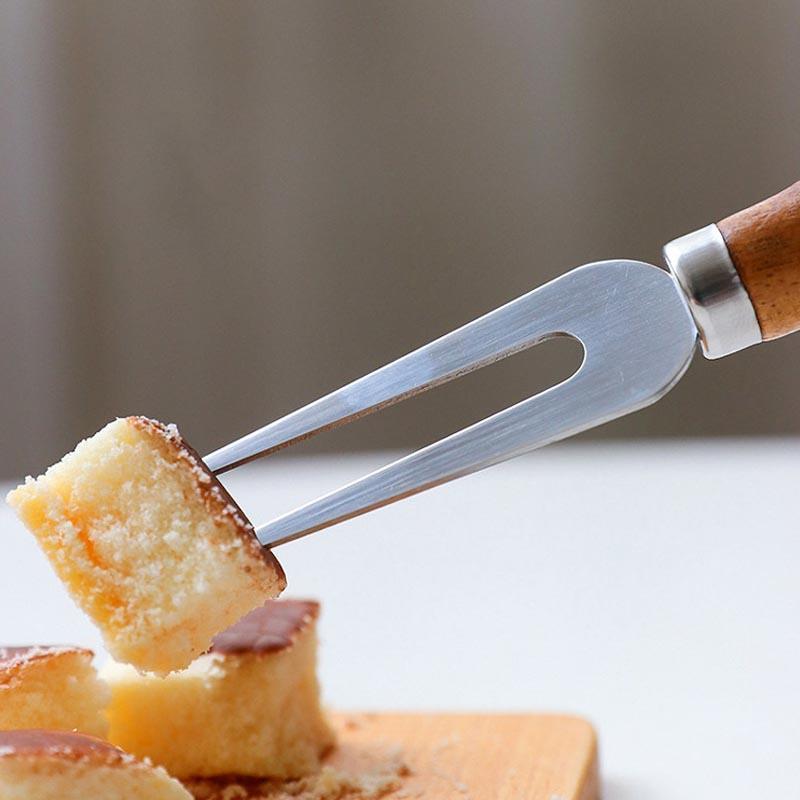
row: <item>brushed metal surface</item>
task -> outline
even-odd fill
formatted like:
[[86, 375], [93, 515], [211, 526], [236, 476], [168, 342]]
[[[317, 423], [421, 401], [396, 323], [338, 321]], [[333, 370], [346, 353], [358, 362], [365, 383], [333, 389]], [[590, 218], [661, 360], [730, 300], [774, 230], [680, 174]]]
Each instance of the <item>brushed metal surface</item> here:
[[714, 223], [669, 242], [663, 249], [665, 260], [684, 293], [691, 313], [697, 325], [704, 354], [709, 359], [720, 358], [761, 342], [762, 334], [752, 303], [732, 261], [722, 234]]
[[647, 406], [662, 397], [679, 380], [691, 361], [697, 336], [696, 327], [669, 273], [637, 261], [616, 260], [592, 263], [576, 269], [316, 401], [210, 454], [205, 460], [210, 469], [218, 473], [409, 397], [558, 335], [572, 336], [583, 344], [585, 358], [575, 374], [563, 382], [258, 528], [257, 536], [265, 546], [275, 546], [572, 435]]

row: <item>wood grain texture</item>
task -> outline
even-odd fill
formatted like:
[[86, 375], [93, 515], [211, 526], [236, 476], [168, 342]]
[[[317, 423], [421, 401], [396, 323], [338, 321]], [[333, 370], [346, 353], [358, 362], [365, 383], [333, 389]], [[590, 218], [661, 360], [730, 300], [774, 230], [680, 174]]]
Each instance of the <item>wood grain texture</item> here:
[[295, 781], [283, 782], [236, 778], [201, 779], [185, 782], [196, 800], [378, 800], [524, 800], [600, 800], [596, 736], [590, 724], [579, 718], [549, 715], [438, 714], [336, 714], [332, 718], [339, 745], [326, 757], [321, 772]]
[[775, 339], [800, 329], [800, 181], [783, 191], [751, 207], [722, 220], [718, 225], [739, 275], [751, 298], [764, 340]]
[[381, 759], [400, 757], [410, 772], [389, 798], [421, 798], [431, 800], [598, 800], [599, 792], [596, 736], [591, 725], [580, 718], [545, 715], [438, 714], [371, 714], [367, 715], [336, 715], [335, 720], [341, 744], [329, 761], [333, 766], [346, 772], [380, 769]]

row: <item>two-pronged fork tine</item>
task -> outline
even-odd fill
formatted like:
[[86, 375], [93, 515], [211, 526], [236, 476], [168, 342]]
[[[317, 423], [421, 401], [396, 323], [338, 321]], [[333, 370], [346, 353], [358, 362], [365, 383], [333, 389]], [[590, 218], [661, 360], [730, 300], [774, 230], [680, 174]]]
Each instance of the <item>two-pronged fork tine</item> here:
[[205, 461], [210, 470], [219, 473], [385, 407], [558, 335], [571, 335], [584, 345], [584, 362], [570, 379], [465, 429], [256, 529], [261, 544], [275, 546], [571, 435], [652, 403], [669, 390], [685, 371], [693, 353], [697, 331], [670, 275], [657, 267], [633, 261], [606, 261], [582, 266], [314, 402], [210, 454]]
[[734, 215], [671, 241], [663, 250], [672, 274], [636, 261], [604, 261], [582, 266], [319, 400], [211, 454], [205, 461], [211, 470], [220, 472], [391, 404], [558, 335], [571, 335], [584, 345], [584, 361], [576, 373], [566, 381], [467, 428], [256, 529], [263, 545], [272, 547], [635, 411], [659, 399], [679, 380], [691, 360], [698, 334], [706, 357], [715, 359], [800, 329], [800, 181], [780, 193]]

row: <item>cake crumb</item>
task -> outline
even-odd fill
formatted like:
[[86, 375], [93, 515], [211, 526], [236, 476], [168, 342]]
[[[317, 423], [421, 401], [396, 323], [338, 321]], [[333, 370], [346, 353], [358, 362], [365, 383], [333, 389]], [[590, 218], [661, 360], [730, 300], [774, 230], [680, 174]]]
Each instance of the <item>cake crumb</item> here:
[[433, 756], [435, 757], [441, 754], [445, 751], [460, 743], [460, 737], [456, 734], [442, 738], [433, 748], [432, 751]]
[[462, 795], [468, 800], [470, 797], [469, 787], [463, 782], [459, 780], [451, 774], [448, 773], [435, 766], [431, 772], [433, 776], [447, 783], [456, 791]]
[[186, 786], [196, 800], [378, 800], [399, 789], [402, 784], [401, 779], [410, 774], [410, 770], [404, 762], [388, 764], [384, 769], [353, 775], [325, 766], [319, 773], [292, 781], [263, 781], [242, 778], [218, 779], [199, 779], [186, 782]]

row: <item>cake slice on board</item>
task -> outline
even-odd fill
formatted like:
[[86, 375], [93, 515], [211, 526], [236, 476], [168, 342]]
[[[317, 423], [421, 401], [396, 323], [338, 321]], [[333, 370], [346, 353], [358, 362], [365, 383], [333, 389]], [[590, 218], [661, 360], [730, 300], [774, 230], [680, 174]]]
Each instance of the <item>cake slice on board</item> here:
[[119, 749], [97, 738], [75, 733], [34, 730], [0, 731], [0, 799], [5, 800], [192, 800], [192, 796], [180, 783], [169, 777], [164, 770], [133, 758]]
[[111, 687], [112, 699], [108, 712], [111, 725], [109, 740], [137, 756], [150, 758], [179, 778], [228, 774], [281, 778], [299, 777], [319, 769], [321, 755], [333, 744], [333, 734], [321, 709], [316, 671], [317, 642], [316, 627], [319, 608], [318, 602], [273, 599], [215, 638], [210, 651], [193, 662], [187, 670], [164, 677], [140, 674], [128, 665], [108, 664], [100, 673]]
[[0, 730], [39, 728], [69, 731], [74, 730], [101, 737], [108, 733], [108, 725], [105, 709], [110, 697], [108, 687], [99, 680], [92, 664], [93, 654], [90, 650], [73, 646], [0, 646]]

